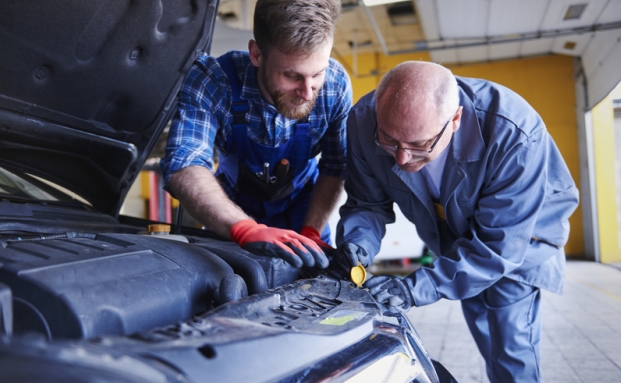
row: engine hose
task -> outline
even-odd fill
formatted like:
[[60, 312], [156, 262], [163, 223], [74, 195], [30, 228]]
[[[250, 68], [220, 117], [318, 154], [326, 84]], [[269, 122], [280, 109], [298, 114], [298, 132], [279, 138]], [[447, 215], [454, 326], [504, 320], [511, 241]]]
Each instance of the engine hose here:
[[219, 303], [222, 304], [229, 302], [235, 301], [244, 297], [248, 296], [248, 292], [247, 287], [242, 277], [236, 274], [229, 274], [224, 277], [220, 282], [218, 290], [219, 290]]
[[215, 254], [227, 263], [233, 270], [237, 274], [243, 278], [246, 283], [249, 294], [255, 294], [263, 292], [268, 289], [267, 279], [264, 271], [260, 264], [255, 260], [241, 253], [239, 247], [235, 244], [231, 242], [204, 242], [200, 241], [193, 244], [204, 248]]

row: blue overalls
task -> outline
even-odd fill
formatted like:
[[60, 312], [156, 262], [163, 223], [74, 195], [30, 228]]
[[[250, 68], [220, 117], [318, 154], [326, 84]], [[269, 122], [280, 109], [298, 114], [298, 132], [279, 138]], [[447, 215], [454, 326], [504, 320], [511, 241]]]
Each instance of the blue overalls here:
[[[277, 147], [271, 147], [255, 142], [247, 137], [247, 129], [246, 114], [248, 110], [248, 102], [240, 98], [242, 85], [229, 52], [216, 59], [228, 77], [232, 91], [232, 105], [231, 109], [234, 119], [232, 126], [232, 135], [228, 140], [228, 147], [225, 153], [220, 153], [219, 163], [216, 175], [231, 199], [241, 207], [246, 213], [257, 221], [271, 227], [289, 229], [299, 232], [309, 207], [313, 187], [319, 174], [315, 157], [318, 153], [313, 153], [312, 142], [308, 134], [310, 124], [306, 119], [298, 121], [295, 127], [295, 133], [288, 141]], [[321, 236], [323, 241], [330, 244], [330, 229], [327, 224]]]

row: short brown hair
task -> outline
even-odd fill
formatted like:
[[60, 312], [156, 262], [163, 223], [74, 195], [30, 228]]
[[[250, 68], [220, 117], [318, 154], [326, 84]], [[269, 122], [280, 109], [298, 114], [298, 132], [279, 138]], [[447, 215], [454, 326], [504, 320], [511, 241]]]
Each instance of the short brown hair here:
[[310, 54], [333, 38], [336, 21], [340, 14], [341, 8], [341, 0], [257, 0], [254, 15], [254, 37], [258, 47], [263, 55], [267, 55], [270, 49], [274, 47], [286, 54], [295, 53], [303, 53]]

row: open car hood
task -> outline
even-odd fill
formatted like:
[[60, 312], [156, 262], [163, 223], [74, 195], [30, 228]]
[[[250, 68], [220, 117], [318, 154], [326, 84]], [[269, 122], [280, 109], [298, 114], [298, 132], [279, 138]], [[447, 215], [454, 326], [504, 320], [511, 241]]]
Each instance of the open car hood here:
[[104, 213], [117, 215], [123, 200], [148, 155], [173, 113], [177, 94], [187, 70], [198, 55], [209, 51], [217, 12], [218, 0], [196, 1], [186, 0], [138, 1], [76, 1], [8, 0], [0, 2], [0, 142], [0, 166], [36, 175], [69, 189], [87, 200]]

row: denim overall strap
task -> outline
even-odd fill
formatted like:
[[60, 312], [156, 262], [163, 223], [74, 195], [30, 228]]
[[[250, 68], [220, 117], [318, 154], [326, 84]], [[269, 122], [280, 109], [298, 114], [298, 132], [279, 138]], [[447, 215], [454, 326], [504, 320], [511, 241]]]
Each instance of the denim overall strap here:
[[220, 153], [219, 163], [216, 175], [229, 196], [234, 192], [234, 186], [237, 182], [238, 164], [239, 160], [237, 156], [240, 154], [240, 145], [245, 139], [247, 129], [247, 125], [245, 120], [248, 109], [248, 102], [241, 99], [242, 84], [236, 72], [235, 65], [231, 56], [231, 52], [227, 52], [216, 59], [227, 76], [232, 90], [232, 99], [231, 112], [233, 115], [233, 121], [231, 125], [233, 132], [233, 136], [228, 145], [226, 153]]
[[221, 67], [223, 69], [229, 80], [232, 91], [232, 102], [231, 113], [233, 114], [234, 120], [232, 126], [233, 127], [241, 125], [246, 126], [245, 116], [248, 111], [248, 103], [241, 99], [242, 84], [237, 74], [234, 63], [231, 56], [231, 52], [224, 54], [217, 58], [217, 60]]

